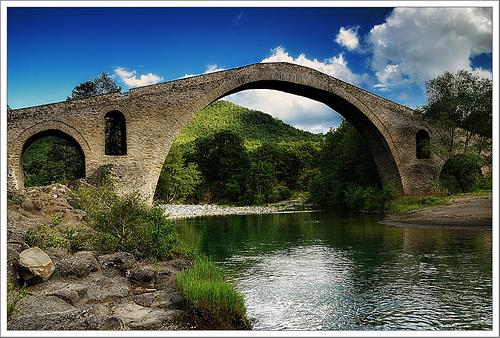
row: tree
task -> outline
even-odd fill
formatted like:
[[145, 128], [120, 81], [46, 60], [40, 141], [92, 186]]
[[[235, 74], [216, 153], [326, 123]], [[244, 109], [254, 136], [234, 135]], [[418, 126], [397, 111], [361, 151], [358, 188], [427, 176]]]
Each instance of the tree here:
[[68, 97], [67, 100], [71, 100], [85, 98], [96, 95], [104, 94], [122, 90], [116, 83], [108, 74], [103, 72], [99, 75], [93, 80], [84, 82], [79, 84], [73, 89], [71, 97]]
[[354, 191], [352, 186], [361, 188], [370, 187], [380, 187], [381, 184], [376, 165], [366, 143], [359, 133], [348, 122], [344, 121], [336, 130], [329, 131], [326, 136], [325, 142], [321, 150], [320, 161], [321, 161], [319, 174], [313, 179], [310, 185], [310, 194], [313, 202], [327, 207], [336, 207], [346, 202], [346, 191]]
[[194, 163], [185, 164], [181, 150], [177, 147], [175, 147], [170, 150], [162, 169], [157, 187], [156, 194], [157, 197], [170, 203], [177, 201], [184, 201], [191, 196], [195, 192], [202, 180], [201, 178], [201, 174]]
[[436, 124], [439, 128], [441, 142], [445, 145], [443, 150], [435, 149], [437, 154], [444, 158], [448, 158], [459, 151], [463, 153], [467, 151], [475, 134], [481, 138], [491, 138], [492, 128], [492, 81], [478, 76], [464, 70], [454, 73], [446, 72], [442, 75], [430, 80], [426, 84], [427, 104], [420, 109], [423, 118]]
[[248, 156], [244, 147], [242, 138], [233, 132], [224, 130], [203, 138], [196, 140], [195, 151], [189, 162], [195, 162], [202, 173], [209, 186], [209, 189], [217, 199], [223, 199], [236, 200], [241, 196], [241, 192], [243, 187], [241, 183], [244, 181], [245, 174], [249, 166], [249, 161]]

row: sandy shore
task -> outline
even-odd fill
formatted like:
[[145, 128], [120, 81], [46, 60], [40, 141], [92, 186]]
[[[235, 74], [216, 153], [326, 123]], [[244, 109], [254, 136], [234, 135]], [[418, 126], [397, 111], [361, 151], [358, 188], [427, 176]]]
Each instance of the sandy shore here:
[[420, 209], [401, 215], [391, 215], [384, 219], [381, 223], [391, 225], [407, 227], [407, 226], [460, 227], [491, 228], [492, 224], [492, 201], [491, 196], [484, 196], [482, 197], [467, 197], [454, 200], [452, 204], [444, 206], [438, 206]]

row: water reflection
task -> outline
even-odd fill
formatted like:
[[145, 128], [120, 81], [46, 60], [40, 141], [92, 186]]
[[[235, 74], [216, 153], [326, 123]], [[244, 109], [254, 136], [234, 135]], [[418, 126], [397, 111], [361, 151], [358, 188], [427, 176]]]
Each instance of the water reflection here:
[[286, 329], [341, 330], [436, 329], [443, 330], [466, 329], [492, 329], [491, 231], [414, 228], [400, 228], [378, 224], [377, 216], [325, 213], [321, 212], [202, 218], [178, 222], [179, 230], [186, 241], [212, 257], [223, 266], [244, 296], [250, 315], [256, 319], [254, 328], [269, 330]]

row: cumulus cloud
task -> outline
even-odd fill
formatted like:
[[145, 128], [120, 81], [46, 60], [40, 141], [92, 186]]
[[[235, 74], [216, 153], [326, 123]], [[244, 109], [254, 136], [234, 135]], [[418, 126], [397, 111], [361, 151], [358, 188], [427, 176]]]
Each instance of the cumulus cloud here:
[[341, 27], [338, 34], [337, 35], [335, 41], [339, 44], [345, 47], [349, 50], [353, 50], [359, 47], [359, 40], [357, 35], [357, 31], [360, 27], [355, 27], [347, 28]]
[[286, 50], [280, 46], [272, 50], [272, 55], [264, 59], [260, 62], [288, 62], [312, 68], [329, 75], [353, 84], [359, 85], [362, 81], [362, 77], [352, 72], [347, 63], [343, 54], [339, 54], [328, 59], [321, 61], [307, 58], [303, 53], [296, 57], [290, 56]]
[[[316, 133], [322, 133], [327, 132], [329, 128], [338, 126], [342, 118], [339, 114], [327, 106], [319, 102], [307, 98], [273, 90], [268, 90], [261, 89], [257, 90], [249, 90], [233, 94], [224, 99], [245, 107], [266, 112], [279, 119], [298, 128]], [[287, 62], [297, 64], [315, 69], [319, 71], [340, 79], [358, 85], [365, 80], [363, 76], [353, 73], [348, 66], [347, 62], [342, 54], [332, 57], [326, 60], [320, 61], [316, 59], [311, 59], [302, 54], [296, 57], [291, 56], [283, 47], [278, 47], [272, 50], [272, 54], [260, 62]]]
[[482, 53], [488, 53], [492, 51], [492, 10], [487, 8], [395, 8], [383, 24], [374, 26], [369, 33], [367, 38], [373, 52], [371, 64], [378, 82], [374, 87], [380, 89], [387, 89], [407, 83], [415, 83], [423, 87], [426, 81], [440, 75], [446, 71], [455, 72], [461, 69], [473, 71], [483, 76], [491, 78], [491, 72], [483, 69], [474, 69], [471, 65], [471, 58]]
[[[207, 65], [206, 69], [202, 74], [207, 74], [219, 71], [225, 70], [225, 68], [222, 68], [215, 64], [209, 64], [211, 65]], [[201, 74], [186, 74], [180, 78], [185, 78], [199, 75]]]
[[340, 115], [327, 106], [319, 102], [302, 97], [274, 90], [258, 89], [256, 90], [248, 90], [236, 93], [226, 97], [224, 99], [245, 107], [265, 112], [297, 128], [316, 133], [322, 133], [327, 132], [330, 127], [337, 126], [342, 119]]
[[140, 75], [138, 79], [136, 70], [129, 71], [121, 67], [116, 67], [114, 72], [120, 79], [122, 81], [130, 88], [137, 87], [154, 84], [159, 82], [163, 80], [163, 78], [157, 75], [152, 73], [144, 74]]

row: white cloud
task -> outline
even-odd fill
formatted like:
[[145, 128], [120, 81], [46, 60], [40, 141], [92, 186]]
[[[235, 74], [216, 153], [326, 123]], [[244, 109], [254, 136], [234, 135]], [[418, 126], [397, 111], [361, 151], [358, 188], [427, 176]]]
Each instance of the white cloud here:
[[327, 106], [319, 102], [306, 98], [274, 90], [258, 89], [254, 90], [248, 90], [236, 93], [226, 97], [224, 99], [248, 108], [265, 112], [281, 120], [298, 128], [316, 133], [322, 133], [327, 132], [330, 127], [338, 125], [342, 119], [340, 115]]
[[154, 84], [159, 82], [163, 80], [163, 78], [153, 73], [143, 74], [137, 79], [137, 74], [135, 70], [129, 71], [121, 67], [116, 67], [114, 73], [129, 87], [137, 87]]
[[338, 55], [322, 61], [315, 59], [310, 59], [305, 56], [305, 54], [301, 54], [295, 58], [289, 55], [283, 47], [280, 46], [272, 50], [272, 55], [269, 57], [262, 60], [261, 62], [287, 62], [296, 64], [315, 69], [319, 71], [347, 82], [359, 85], [362, 81], [362, 77], [352, 72], [349, 68], [343, 54]]
[[372, 66], [378, 81], [374, 88], [384, 89], [410, 82], [423, 86], [426, 81], [440, 75], [446, 71], [455, 72], [461, 69], [465, 69], [487, 77], [491, 78], [491, 72], [481, 69], [472, 69], [470, 58], [481, 53], [492, 52], [492, 10], [485, 8], [395, 8], [384, 23], [373, 27], [368, 35], [368, 41], [371, 45], [373, 52]]
[[[206, 69], [202, 74], [207, 74], [219, 71], [225, 70], [225, 68], [222, 68], [215, 64], [209, 64], [211, 65], [207, 65]], [[196, 76], [201, 74], [186, 74], [180, 78], [186, 78]]]
[[347, 28], [341, 27], [338, 34], [337, 35], [335, 41], [339, 44], [345, 47], [349, 50], [353, 50], [359, 47], [359, 40], [357, 35], [357, 31], [359, 27], [355, 27]]

